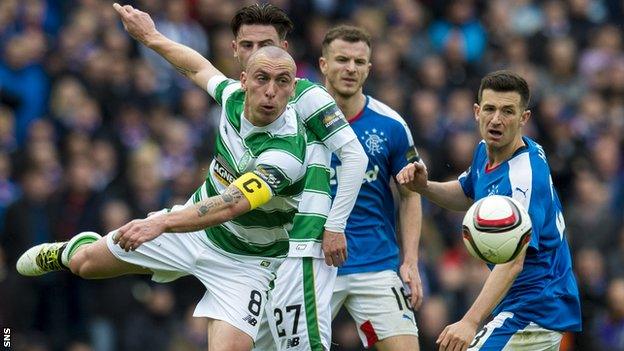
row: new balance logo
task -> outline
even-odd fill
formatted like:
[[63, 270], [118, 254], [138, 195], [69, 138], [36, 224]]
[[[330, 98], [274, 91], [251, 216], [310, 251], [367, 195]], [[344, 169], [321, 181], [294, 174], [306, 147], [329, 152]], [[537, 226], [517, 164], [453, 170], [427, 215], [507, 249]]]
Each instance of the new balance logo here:
[[517, 187], [513, 190], [516, 191], [518, 191], [522, 193], [525, 198], [526, 198], [526, 193], [529, 189], [528, 188], [524, 190], [520, 189], [522, 188]]
[[294, 337], [287, 340], [287, 344], [286, 348], [293, 348], [298, 346], [300, 341], [300, 338], [298, 337]]
[[242, 319], [245, 321], [247, 321], [250, 325], [255, 326], [256, 326], [257, 322], [257, 320], [253, 317], [250, 315], [248, 315]]

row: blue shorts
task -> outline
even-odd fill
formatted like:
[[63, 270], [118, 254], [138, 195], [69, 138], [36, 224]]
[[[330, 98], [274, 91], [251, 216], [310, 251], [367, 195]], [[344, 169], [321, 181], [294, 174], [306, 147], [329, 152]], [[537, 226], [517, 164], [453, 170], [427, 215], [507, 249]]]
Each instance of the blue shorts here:
[[467, 351], [474, 351], [478, 350], [483, 351], [517, 350], [538, 351], [558, 351], [562, 337], [562, 332], [546, 329], [532, 322], [519, 320], [518, 318], [514, 318], [514, 314], [510, 312], [501, 312], [478, 332], [470, 345]]

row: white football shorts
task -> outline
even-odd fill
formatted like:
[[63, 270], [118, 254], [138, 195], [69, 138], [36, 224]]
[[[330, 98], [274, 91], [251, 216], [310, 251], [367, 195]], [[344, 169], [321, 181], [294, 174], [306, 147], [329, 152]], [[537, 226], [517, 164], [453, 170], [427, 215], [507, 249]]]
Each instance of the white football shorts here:
[[168, 282], [187, 275], [194, 275], [206, 286], [206, 292], [194, 310], [194, 316], [211, 318], [224, 321], [241, 330], [255, 340], [263, 315], [270, 285], [283, 258], [272, 258], [238, 255], [226, 252], [213, 245], [203, 231], [184, 233], [165, 233], [154, 239], [143, 244], [134, 251], [127, 252], [113, 242], [113, 230], [106, 238], [108, 247], [115, 257], [125, 262], [144, 267], [153, 271], [152, 281], [161, 282]]
[[502, 312], [497, 315], [477, 333], [467, 351], [505, 350], [524, 351], [555, 351], [559, 350], [559, 346], [563, 335], [562, 332], [546, 329], [532, 322], [522, 321], [515, 317], [513, 313], [509, 312]]
[[323, 259], [310, 257], [287, 257], [278, 270], [274, 288], [270, 293], [270, 297], [266, 307], [267, 319], [262, 322], [254, 350], [260, 351], [279, 350], [304, 350], [321, 351], [330, 349], [331, 337], [331, 318], [330, 301], [337, 272], [337, 268], [327, 265]]
[[389, 270], [378, 272], [358, 273], [343, 275], [337, 277], [331, 302], [332, 318], [337, 314], [343, 305], [355, 321], [361, 341], [367, 349], [380, 340], [399, 335], [411, 335], [418, 336], [418, 330], [408, 294], [396, 272]]

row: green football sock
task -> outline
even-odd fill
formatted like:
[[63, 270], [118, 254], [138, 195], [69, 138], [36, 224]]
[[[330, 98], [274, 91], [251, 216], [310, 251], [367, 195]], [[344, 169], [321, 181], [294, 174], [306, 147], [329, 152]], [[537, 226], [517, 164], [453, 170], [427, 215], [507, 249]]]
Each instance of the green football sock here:
[[63, 249], [68, 250], [68, 254], [67, 256], [68, 258], [66, 263], [67, 265], [75, 253], [81, 246], [91, 244], [99, 239], [90, 236], [86, 236], [84, 237], [79, 239], [74, 242], [75, 243], [68, 242], [68, 244], [71, 243], [71, 246], [68, 246]]

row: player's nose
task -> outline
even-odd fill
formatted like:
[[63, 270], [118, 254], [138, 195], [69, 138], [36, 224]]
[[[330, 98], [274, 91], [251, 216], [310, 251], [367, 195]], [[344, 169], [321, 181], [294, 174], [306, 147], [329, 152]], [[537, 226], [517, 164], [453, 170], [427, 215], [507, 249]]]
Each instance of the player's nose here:
[[356, 68], [356, 66], [354, 60], [349, 60], [346, 66], [346, 69], [350, 72], [355, 72]]
[[493, 115], [490, 121], [491, 124], [499, 124], [501, 121], [501, 112], [497, 110]]
[[265, 95], [267, 98], [271, 98], [275, 97], [276, 93], [276, 85], [274, 81], [270, 81], [267, 85], [265, 92]]

